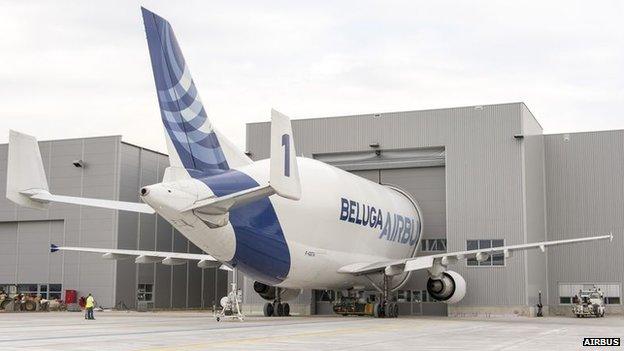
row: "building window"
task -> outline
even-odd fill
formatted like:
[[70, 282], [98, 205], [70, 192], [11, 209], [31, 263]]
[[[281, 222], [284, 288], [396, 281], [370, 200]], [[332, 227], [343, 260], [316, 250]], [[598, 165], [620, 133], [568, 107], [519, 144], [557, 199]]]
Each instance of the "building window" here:
[[412, 291], [412, 301], [417, 303], [422, 302], [429, 302], [433, 303], [438, 301], [434, 299], [428, 294], [427, 290], [419, 290], [421, 291], [415, 290], [417, 291]]
[[447, 240], [445, 239], [423, 239], [421, 242], [421, 251], [426, 252], [446, 251], [447, 249]]
[[620, 284], [614, 283], [559, 283], [559, 304], [571, 304], [574, 296], [578, 296], [581, 290], [591, 290], [595, 288], [602, 294], [605, 304], [621, 304], [621, 293]]
[[138, 284], [137, 297], [137, 301], [153, 302], [153, 284]]
[[[22, 294], [28, 296], [35, 297], [40, 294], [42, 299], [50, 299], [61, 298], [62, 286], [61, 284], [18, 284], [15, 294]], [[4, 286], [0, 284], [0, 289]], [[5, 285], [8, 287], [10, 285]]]
[[38, 292], [38, 285], [36, 284], [18, 284], [18, 293], [21, 294], [28, 296], [36, 296]]
[[605, 303], [608, 304], [620, 304], [620, 297], [605, 297]]
[[411, 302], [412, 300], [412, 295], [410, 290], [399, 290], [397, 294], [397, 302]]
[[51, 299], [61, 299], [62, 291], [62, 285], [60, 284], [49, 284], [48, 287], [49, 287], [48, 291], [49, 293], [48, 298]]
[[[476, 258], [470, 258], [466, 261], [468, 266], [505, 266], [504, 253], [500, 252], [491, 254], [487, 259], [479, 263]], [[467, 240], [467, 250], [473, 250], [486, 249], [504, 246], [504, 240], [498, 239], [489, 239], [485, 240]]]
[[560, 304], [571, 304], [571, 297], [560, 297]]

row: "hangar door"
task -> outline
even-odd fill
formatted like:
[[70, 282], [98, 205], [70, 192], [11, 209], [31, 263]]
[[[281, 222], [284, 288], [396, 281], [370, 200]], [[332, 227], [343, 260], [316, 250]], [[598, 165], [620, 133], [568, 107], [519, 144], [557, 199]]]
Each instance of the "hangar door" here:
[[[19, 292], [39, 292], [38, 287], [44, 285], [47, 292], [47, 284], [59, 285], [62, 281], [62, 255], [51, 255], [49, 249], [51, 243], [63, 243], [64, 229], [64, 222], [60, 220], [24, 221], [0, 222], [0, 238], [3, 242], [0, 246], [0, 257], [2, 261], [0, 265], [0, 286], [17, 285]], [[60, 292], [60, 288], [54, 290]]]
[[[421, 246], [418, 250], [418, 255], [434, 254], [446, 251], [446, 213], [445, 170], [445, 148], [431, 148], [408, 150], [384, 151], [379, 155], [371, 152], [318, 155], [314, 155], [316, 159], [329, 163], [357, 175], [375, 182], [394, 185], [408, 192], [419, 204], [423, 217], [423, 232], [421, 240]], [[405, 286], [394, 294], [399, 302], [400, 314], [405, 315], [413, 314], [422, 315], [447, 315], [447, 304], [432, 301], [426, 291], [427, 272], [414, 272]], [[327, 292], [316, 291], [316, 310], [318, 314], [331, 313], [331, 298], [323, 298], [332, 295]]]
[[[445, 183], [445, 166], [428, 167], [380, 170], [380, 183], [385, 184], [392, 184], [408, 192], [418, 203], [422, 212], [423, 220], [423, 228], [421, 241], [417, 255], [433, 254], [445, 251], [446, 247], [446, 206]], [[428, 276], [425, 271], [412, 273], [408, 283], [395, 293], [399, 304], [400, 314], [405, 315], [409, 314], [430, 315], [447, 315], [447, 304], [432, 301], [426, 291], [426, 283]]]

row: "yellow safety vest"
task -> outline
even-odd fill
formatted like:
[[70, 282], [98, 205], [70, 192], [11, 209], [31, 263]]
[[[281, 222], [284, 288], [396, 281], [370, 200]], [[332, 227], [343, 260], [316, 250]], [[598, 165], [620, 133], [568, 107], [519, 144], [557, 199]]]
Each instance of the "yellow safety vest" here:
[[94, 307], [94, 298], [92, 296], [88, 296], [86, 300], [86, 304], [85, 306], [86, 308], [90, 308]]

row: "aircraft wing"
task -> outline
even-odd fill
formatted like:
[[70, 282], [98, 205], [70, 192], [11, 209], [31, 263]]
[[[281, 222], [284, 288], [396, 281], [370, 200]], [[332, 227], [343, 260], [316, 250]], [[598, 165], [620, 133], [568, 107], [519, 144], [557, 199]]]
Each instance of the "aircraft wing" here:
[[98, 253], [102, 254], [102, 259], [114, 260], [118, 260], [134, 258], [135, 263], [161, 263], [167, 265], [180, 265], [190, 261], [198, 261], [197, 266], [200, 268], [218, 268], [229, 271], [231, 268], [223, 264], [210, 255], [204, 254], [183, 253], [140, 250], [114, 249], [79, 247], [58, 246], [51, 243], [50, 252], [65, 251], [72, 251]]
[[403, 259], [364, 263], [355, 263], [341, 267], [337, 272], [346, 274], [363, 275], [373, 273], [384, 272], [389, 275], [394, 275], [412, 271], [432, 268], [437, 264], [445, 267], [460, 260], [475, 258], [479, 262], [487, 260], [492, 254], [504, 254], [505, 258], [509, 258], [514, 251], [538, 249], [545, 253], [546, 247], [560, 245], [564, 245], [583, 242], [609, 239], [611, 242], [613, 238], [612, 232], [607, 235], [552, 241], [547, 241], [534, 243], [505, 246], [482, 249], [453, 252]]

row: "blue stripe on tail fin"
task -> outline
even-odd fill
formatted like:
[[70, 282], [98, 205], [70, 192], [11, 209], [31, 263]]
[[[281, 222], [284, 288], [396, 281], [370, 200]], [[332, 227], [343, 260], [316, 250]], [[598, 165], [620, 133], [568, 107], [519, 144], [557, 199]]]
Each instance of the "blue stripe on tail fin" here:
[[229, 166], [218, 139], [207, 117], [206, 112], [197, 91], [171, 26], [166, 20], [146, 9], [142, 8], [144, 22], [154, 77], [156, 85], [162, 120], [172, 145], [168, 144], [170, 155], [177, 154], [181, 164], [177, 165], [172, 162], [172, 166], [176, 166], [203, 171], [218, 169], [227, 170]]

